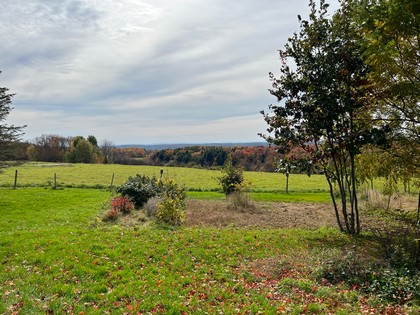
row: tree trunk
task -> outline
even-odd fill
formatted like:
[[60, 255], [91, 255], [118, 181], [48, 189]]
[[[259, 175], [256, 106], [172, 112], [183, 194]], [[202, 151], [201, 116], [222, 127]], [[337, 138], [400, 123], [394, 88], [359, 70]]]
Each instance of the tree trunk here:
[[345, 232], [345, 231], [341, 222], [337, 205], [334, 194], [333, 186], [331, 180], [328, 175], [329, 174], [325, 173], [329, 186], [330, 191], [330, 195], [332, 199], [335, 213], [336, 217], [337, 223], [341, 232]]

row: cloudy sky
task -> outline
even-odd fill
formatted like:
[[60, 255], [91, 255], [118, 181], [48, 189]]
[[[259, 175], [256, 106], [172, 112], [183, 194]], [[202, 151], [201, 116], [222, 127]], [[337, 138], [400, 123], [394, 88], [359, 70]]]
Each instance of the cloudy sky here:
[[26, 125], [24, 140], [31, 140], [43, 134], [58, 134], [64, 136], [95, 135], [100, 142], [106, 139], [116, 144], [130, 144], [240, 142], [261, 141], [256, 133], [265, 131], [266, 126], [259, 111], [276, 101], [267, 91], [270, 87], [268, 72], [277, 73], [280, 65], [277, 50], [282, 48], [290, 35], [298, 29], [297, 14], [307, 17], [308, 9], [307, 0], [128, 0], [16, 0], [2, 2], [0, 14], [0, 37], [2, 41], [0, 52], [0, 86], [9, 88], [16, 95], [13, 100], [14, 109], [7, 120], [9, 124]]

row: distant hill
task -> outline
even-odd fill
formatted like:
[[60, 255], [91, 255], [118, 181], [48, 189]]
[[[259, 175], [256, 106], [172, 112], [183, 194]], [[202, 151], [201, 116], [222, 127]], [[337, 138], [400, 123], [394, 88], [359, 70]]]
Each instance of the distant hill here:
[[134, 144], [126, 144], [116, 146], [119, 148], [142, 148], [146, 150], [158, 150], [173, 149], [198, 146], [201, 147], [249, 147], [264, 146], [268, 146], [267, 142], [250, 142], [248, 143], [208, 143], [196, 144], [198, 143], [190, 144], [186, 143], [182, 144], [154, 144], [150, 145]]

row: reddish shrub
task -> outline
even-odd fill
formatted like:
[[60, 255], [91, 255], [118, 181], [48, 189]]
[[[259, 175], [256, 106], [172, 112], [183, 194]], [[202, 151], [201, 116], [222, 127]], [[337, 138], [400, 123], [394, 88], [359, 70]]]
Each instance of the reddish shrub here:
[[116, 197], [111, 200], [111, 210], [114, 210], [119, 213], [128, 214], [134, 209], [134, 204], [128, 197], [124, 196], [118, 196], [120, 197]]

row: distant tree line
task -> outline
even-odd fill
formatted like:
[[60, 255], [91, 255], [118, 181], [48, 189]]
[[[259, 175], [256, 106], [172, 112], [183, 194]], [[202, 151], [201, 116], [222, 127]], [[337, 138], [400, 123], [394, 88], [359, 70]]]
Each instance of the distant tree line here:
[[224, 165], [230, 155], [234, 164], [248, 171], [274, 171], [276, 167], [276, 160], [278, 156], [277, 152], [273, 149], [267, 146], [245, 147], [228, 147], [206, 146], [191, 146], [189, 147], [154, 151], [150, 152], [147, 158], [148, 162], [152, 165], [168, 165], [177, 166], [200, 167], [207, 168], [220, 167]]
[[230, 155], [234, 165], [248, 171], [275, 171], [279, 155], [276, 150], [267, 146], [244, 147], [190, 146], [182, 148], [154, 150], [148, 150], [138, 147], [119, 148], [114, 145], [110, 141], [106, 140], [99, 144], [95, 136], [91, 135], [86, 138], [82, 136], [67, 137], [51, 134], [49, 135], [43, 135], [34, 139], [31, 144], [26, 145], [27, 159], [33, 161], [78, 163], [106, 163], [137, 165], [166, 166], [178, 166], [208, 168], [217, 168], [223, 166]]
[[97, 140], [95, 136], [91, 135], [85, 139], [83, 136], [67, 137], [52, 134], [50, 135], [45, 135], [35, 138], [32, 144], [29, 145], [27, 149], [27, 158], [32, 161], [58, 162], [81, 163], [104, 163], [105, 159], [102, 150], [99, 148]]

